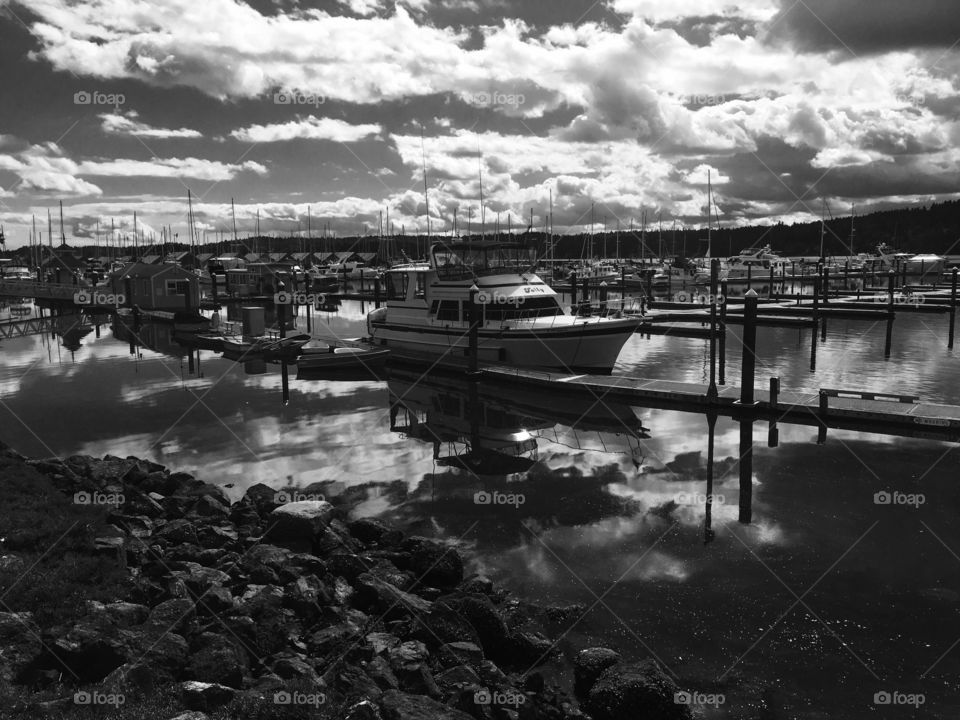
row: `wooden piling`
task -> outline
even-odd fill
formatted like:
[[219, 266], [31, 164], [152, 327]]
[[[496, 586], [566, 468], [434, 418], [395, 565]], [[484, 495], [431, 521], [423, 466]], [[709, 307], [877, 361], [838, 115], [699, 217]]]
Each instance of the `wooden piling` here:
[[469, 294], [469, 311], [470, 323], [468, 343], [469, 347], [469, 355], [468, 378], [479, 380], [480, 376], [478, 355], [479, 349], [480, 306], [477, 300], [479, 289], [475, 284], [471, 286]]
[[955, 323], [957, 300], [958, 278], [958, 268], [954, 267], [952, 271], [951, 288], [950, 313], [949, 318], [948, 345], [948, 349], [953, 349], [954, 345]]
[[745, 293], [744, 304], [743, 345], [741, 391], [740, 404], [745, 405], [754, 405], [754, 388], [756, 357], [756, 325], [758, 297], [755, 291], [749, 290]]

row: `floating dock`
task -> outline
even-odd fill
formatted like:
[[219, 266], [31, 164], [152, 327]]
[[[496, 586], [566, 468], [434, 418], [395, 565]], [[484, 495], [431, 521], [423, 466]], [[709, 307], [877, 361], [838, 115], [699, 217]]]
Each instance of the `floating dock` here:
[[740, 405], [741, 389], [729, 385], [717, 386], [717, 398], [710, 401], [707, 385], [664, 380], [617, 376], [561, 374], [497, 366], [486, 366], [481, 369], [482, 378], [492, 382], [537, 387], [547, 391], [590, 395], [598, 402], [618, 402], [635, 406], [669, 409], [703, 413], [713, 410], [722, 415], [731, 416], [751, 415], [758, 420], [862, 431], [960, 442], [960, 407], [919, 401], [919, 399], [873, 393], [824, 389], [817, 392], [779, 392], [771, 399], [770, 391], [758, 389], [754, 392], [755, 405]]

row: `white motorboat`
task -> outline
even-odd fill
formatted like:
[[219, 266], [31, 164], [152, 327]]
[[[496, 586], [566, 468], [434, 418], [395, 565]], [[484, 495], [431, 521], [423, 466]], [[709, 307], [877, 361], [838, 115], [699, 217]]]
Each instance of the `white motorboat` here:
[[[558, 294], [533, 272], [536, 262], [534, 250], [517, 244], [493, 242], [457, 243], [436, 243], [431, 249], [430, 262], [391, 268], [385, 275], [386, 306], [368, 314], [368, 330], [374, 341], [401, 354], [435, 358], [430, 361], [463, 364], [468, 358], [472, 308], [478, 313], [478, 361], [522, 367], [584, 372], [610, 372], [626, 340], [633, 334], [640, 320], [633, 318], [607, 317], [580, 317], [569, 314], [560, 304]], [[477, 305], [470, 305], [473, 295]]]

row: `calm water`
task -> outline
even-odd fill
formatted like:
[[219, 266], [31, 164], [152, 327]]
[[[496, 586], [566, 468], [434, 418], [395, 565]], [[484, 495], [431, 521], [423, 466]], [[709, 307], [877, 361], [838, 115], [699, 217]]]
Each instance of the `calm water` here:
[[[206, 350], [189, 358], [163, 325], [143, 329], [147, 347], [133, 348], [106, 325], [81, 337], [34, 336], [0, 342], [0, 438], [28, 455], [142, 455], [224, 485], [237, 497], [253, 482], [305, 487], [317, 482], [326, 496], [349, 501], [356, 515], [381, 515], [417, 531], [458, 541], [474, 568], [532, 601], [584, 605], [570, 620], [543, 628], [566, 652], [601, 643], [636, 658], [656, 656], [684, 687], [726, 695], [726, 704], [706, 716], [788, 718], [917, 716], [912, 708], [876, 706], [875, 692], [924, 693], [923, 717], [955, 717], [960, 708], [960, 473], [956, 446], [942, 442], [831, 430], [825, 445], [816, 445], [816, 427], [780, 425], [780, 446], [769, 449], [765, 422], [745, 429], [729, 418], [716, 421], [711, 536], [704, 524], [709, 426], [704, 415], [599, 404], [484, 385], [475, 392], [457, 376], [422, 378], [417, 370], [395, 370], [389, 379], [308, 380], [289, 373], [289, 403], [283, 404], [280, 366], [238, 365]], [[960, 406], [960, 351], [946, 351], [946, 316], [914, 315], [896, 321], [889, 360], [884, 358], [885, 324], [833, 320], [813, 354], [810, 331], [759, 328], [758, 386], [779, 375], [784, 390], [833, 387], [904, 392]], [[709, 349], [704, 340], [634, 336], [623, 349], [616, 373], [698, 382], [709, 378]], [[365, 333], [361, 304], [344, 302], [337, 312], [314, 316], [314, 333], [351, 337]], [[740, 524], [741, 464], [752, 442], [752, 520]], [[726, 373], [729, 384], [740, 384], [738, 329], [728, 332]], [[875, 504], [880, 490], [923, 496], [920, 507]], [[511, 494], [518, 504], [486, 505], [473, 502], [479, 490]]]

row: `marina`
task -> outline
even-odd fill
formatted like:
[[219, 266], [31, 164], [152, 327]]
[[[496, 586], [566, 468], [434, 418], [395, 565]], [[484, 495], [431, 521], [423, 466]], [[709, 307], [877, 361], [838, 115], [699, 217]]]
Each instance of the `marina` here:
[[956, 346], [960, 284], [960, 153], [956, 152], [960, 16], [948, 3], [739, 0], [714, 5], [660, 1], [340, 0], [336, 2], [9, 0], [0, 8], [0, 290], [0, 720], [956, 720], [960, 712], [960, 350]]

